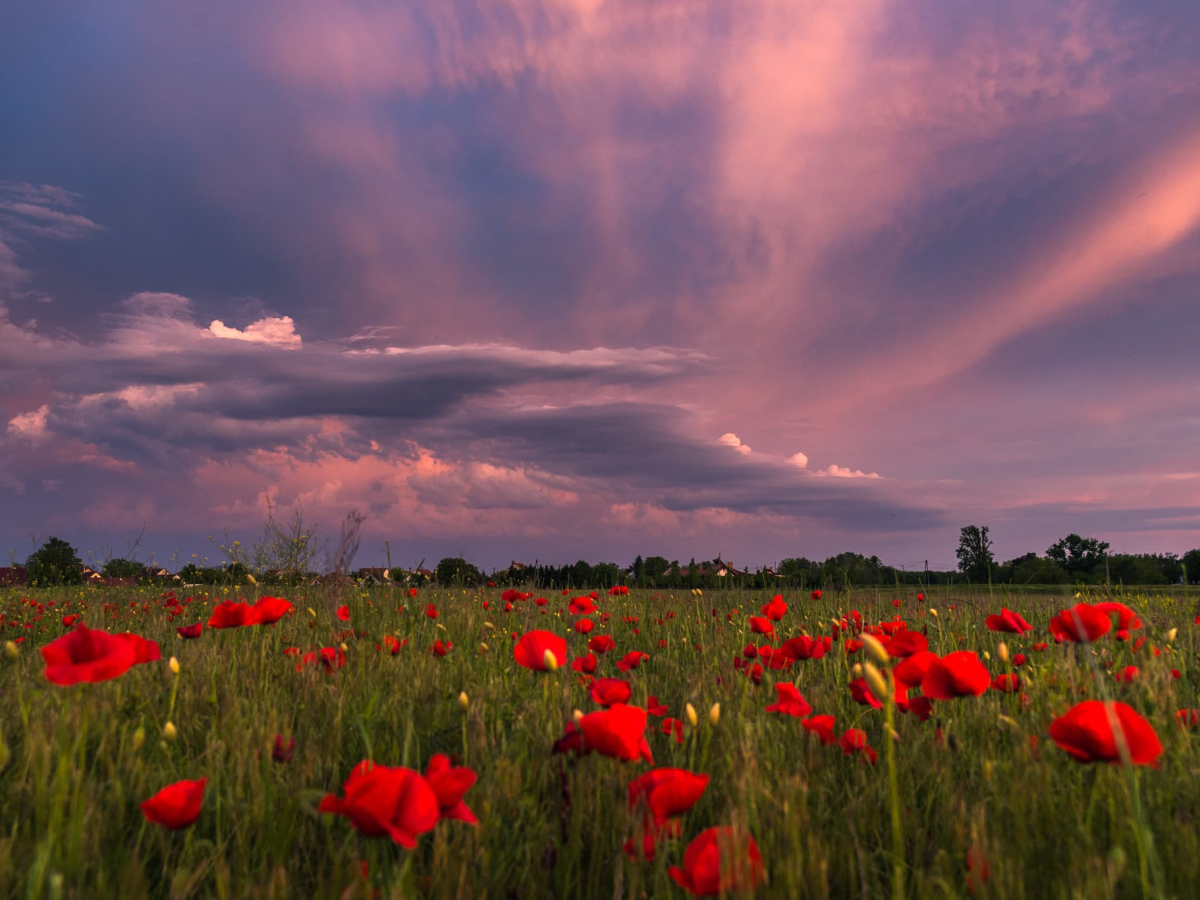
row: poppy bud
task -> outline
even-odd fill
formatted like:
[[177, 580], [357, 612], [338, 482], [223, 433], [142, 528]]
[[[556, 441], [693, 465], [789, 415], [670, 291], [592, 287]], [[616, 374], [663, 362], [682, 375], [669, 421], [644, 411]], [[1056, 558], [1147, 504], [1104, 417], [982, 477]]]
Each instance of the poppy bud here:
[[998, 645], [997, 651], [997, 655], [1001, 662], [1008, 663], [1010, 658], [1009, 651], [1006, 643], [1002, 642]]
[[180, 672], [180, 663], [176, 657], [172, 656], [169, 661], [168, 666], [171, 672], [177, 676]]
[[480, 648], [483, 652], [487, 652], [489, 648], [487, 643], [481, 641]]
[[719, 723], [721, 708], [719, 701], [710, 707], [709, 716], [710, 724], [715, 727]]
[[488, 629], [495, 630], [495, 627], [493, 623], [489, 621], [485, 621], [483, 624], [483, 627]]
[[464, 690], [458, 696], [458, 702], [463, 709], [468, 709], [469, 705], [469, 700], [468, 696]]
[[886, 665], [890, 658], [888, 653], [881, 642], [875, 636], [863, 633], [860, 637], [860, 639], [869, 656], [879, 665]]
[[247, 573], [247, 577], [248, 581], [253, 585], [257, 585], [257, 581], [252, 574]]
[[548, 648], [544, 651], [543, 658], [543, 663], [544, 667], [547, 671], [554, 672], [558, 670], [558, 662], [557, 658], [552, 650]]
[[934, 617], [938, 617], [938, 612], [936, 608], [930, 608], [929, 610], [929, 614]]
[[444, 625], [440, 623], [436, 623], [436, 627], [441, 630], [443, 631], [447, 631], [447, 630]]
[[308, 613], [314, 618], [318, 615], [317, 614], [315, 610], [311, 607], [307, 608]]
[[16, 643], [11, 640], [5, 641], [4, 649], [6, 657], [11, 660], [16, 660], [19, 656], [19, 649]]
[[1171, 628], [1166, 634], [1166, 639], [1168, 643], [1173, 643], [1176, 639], [1178, 628]]
[[572, 718], [577, 724], [581, 722], [584, 717], [584, 713], [579, 709], [575, 709], [572, 714]]
[[339, 648], [344, 652], [348, 651], [348, 645], [344, 642], [339, 643]]
[[885, 701], [888, 695], [888, 691], [887, 682], [879, 670], [874, 664], [868, 662], [864, 664], [864, 676], [868, 686], [873, 694], [881, 701]]
[[991, 659], [990, 652], [985, 650], [983, 653], [983, 657], [986, 661]]
[[695, 708], [689, 702], [685, 707], [685, 711], [688, 722], [693, 727], [697, 726], [698, 718]]
[[144, 727], [140, 726], [135, 730], [132, 741], [132, 749], [136, 752], [140, 750], [144, 743], [146, 735]]
[[863, 673], [863, 668], [861, 663], [856, 663], [852, 668], [851, 672], [854, 679], [862, 677]]
[[163, 737], [166, 741], [173, 742], [178, 739], [178, 731], [172, 722], [169, 721], [164, 725], [162, 733]]

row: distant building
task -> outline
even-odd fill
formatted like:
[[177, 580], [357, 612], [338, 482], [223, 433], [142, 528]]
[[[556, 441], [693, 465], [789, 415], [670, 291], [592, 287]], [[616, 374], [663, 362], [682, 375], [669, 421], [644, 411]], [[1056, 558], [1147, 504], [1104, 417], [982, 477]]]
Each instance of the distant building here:
[[27, 583], [28, 577], [28, 571], [26, 567], [18, 566], [12, 566], [10, 567], [0, 567], [0, 585], [23, 585]]

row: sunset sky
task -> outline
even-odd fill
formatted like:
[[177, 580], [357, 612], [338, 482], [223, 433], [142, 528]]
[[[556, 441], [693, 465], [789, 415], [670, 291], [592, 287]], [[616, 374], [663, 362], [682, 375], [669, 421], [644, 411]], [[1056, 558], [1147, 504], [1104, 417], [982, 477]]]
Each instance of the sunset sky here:
[[1110, 541], [1114, 551], [1183, 551], [1200, 546], [1200, 23], [1191, 2], [802, 2], [798, 0], [432, 0], [409, 3], [14, 0], [0, 8], [0, 565], [54, 533], [84, 551], [124, 550], [145, 525], [142, 553], [218, 556], [206, 535], [255, 536], [269, 496], [332, 531], [352, 507], [368, 513], [359, 565], [382, 563], [385, 537], [399, 566], [461, 554], [488, 568], [518, 561], [631, 560], [636, 553], [725, 559], [746, 567], [855, 549], [895, 565], [952, 567], [960, 527], [989, 524], [1000, 560], [1046, 547], [1071, 530]]

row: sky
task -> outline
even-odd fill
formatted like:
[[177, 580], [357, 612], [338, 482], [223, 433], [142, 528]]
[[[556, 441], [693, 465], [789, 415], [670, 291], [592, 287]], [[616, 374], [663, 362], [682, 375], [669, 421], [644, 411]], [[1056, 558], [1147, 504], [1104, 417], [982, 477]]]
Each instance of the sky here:
[[514, 561], [630, 560], [639, 553], [757, 565], [856, 550], [906, 568], [952, 568], [961, 526], [988, 525], [1000, 560], [1044, 549], [1070, 531], [1103, 538], [1118, 552], [1183, 551], [1200, 546], [1200, 24], [1192, 3], [879, 0], [420, 0], [396, 2], [9, 0], [0, 11], [0, 549], [19, 560], [52, 533], [94, 557], [153, 552], [160, 562], [221, 558], [209, 536], [255, 537], [270, 504], [334, 534], [350, 509], [367, 514], [358, 563], [408, 565], [460, 554], [488, 568]]

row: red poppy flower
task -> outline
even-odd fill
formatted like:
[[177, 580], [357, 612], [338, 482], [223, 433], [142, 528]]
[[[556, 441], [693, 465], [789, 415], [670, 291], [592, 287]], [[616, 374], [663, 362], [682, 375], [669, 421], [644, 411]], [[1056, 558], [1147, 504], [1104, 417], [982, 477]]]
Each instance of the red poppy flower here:
[[1108, 616], [1115, 618], [1115, 628], [1122, 631], [1138, 630], [1144, 624], [1133, 610], [1125, 604], [1114, 601], [1107, 601], [1095, 604], [1093, 608]]
[[675, 866], [670, 867], [669, 874], [674, 881], [695, 896], [713, 896], [718, 894], [751, 891], [763, 881], [763, 868], [761, 854], [752, 836], [739, 832], [728, 826], [708, 828], [691, 842], [685, 851], [682, 868]]
[[437, 798], [440, 819], [447, 820], [451, 819], [465, 822], [469, 824], [478, 824], [478, 819], [461, 798], [476, 781], [476, 773], [468, 767], [453, 767], [450, 758], [444, 754], [438, 753], [432, 756], [423, 775]]
[[821, 714], [802, 720], [801, 724], [805, 729], [818, 736], [822, 745], [832, 744], [835, 740], [833, 729], [836, 721], [834, 716], [826, 714]]
[[763, 678], [764, 670], [763, 665], [755, 663], [752, 667], [747, 667], [744, 672], [751, 680], [756, 685], [761, 684]]
[[602, 654], [609, 652], [615, 648], [615, 641], [610, 635], [597, 635], [589, 639], [588, 644], [589, 650]]
[[822, 592], [818, 589], [811, 592], [811, 600], [820, 600], [822, 596]]
[[763, 616], [751, 616], [749, 619], [752, 633], [771, 635], [775, 633], [774, 625], [772, 624], [771, 620]]
[[[276, 622], [293, 609], [293, 605], [285, 599], [276, 597], [262, 597], [248, 610], [248, 619], [253, 619], [253, 624], [272, 624]], [[252, 624], [248, 620], [246, 624]]]
[[669, 710], [667, 706], [661, 704], [656, 696], [650, 695], [647, 699], [647, 711], [649, 715], [657, 717], [664, 716]]
[[1066, 640], [1079, 643], [1093, 642], [1108, 632], [1113, 624], [1106, 613], [1087, 603], [1079, 603], [1070, 609], [1062, 611], [1050, 621], [1049, 629], [1057, 641]]
[[827, 649], [825, 643], [819, 638], [815, 639], [804, 635], [784, 641], [781, 647], [781, 652], [793, 659], [798, 660], [819, 659], [824, 656]]
[[167, 786], [151, 797], [139, 804], [146, 820], [173, 830], [182, 828], [194, 823], [200, 815], [206, 779], [191, 781], [180, 781]]
[[919, 696], [907, 701], [907, 711], [915, 716], [919, 721], [923, 722], [929, 719], [932, 713], [933, 704], [929, 698], [924, 696]]
[[617, 662], [617, 667], [622, 671], [629, 671], [638, 668], [643, 661], [650, 658], [649, 654], [639, 651], [629, 651], [621, 660]]
[[416, 598], [418, 595], [418, 589], [414, 587], [408, 589], [408, 593], [411, 598]]
[[602, 706], [610, 706], [615, 703], [626, 703], [630, 700], [632, 693], [629, 683], [621, 679], [613, 678], [601, 678], [593, 683], [590, 690], [590, 694], [593, 701]]
[[1131, 683], [1137, 679], [1140, 673], [1139, 669], [1136, 666], [1128, 665], [1116, 673], [1115, 680], [1121, 683]]
[[256, 624], [257, 620], [249, 606], [243, 602], [227, 600], [214, 607], [207, 624], [210, 628], [221, 629], [246, 626]]
[[1081, 762], [1100, 762], [1119, 763], [1122, 757], [1119, 745], [1124, 744], [1131, 762], [1136, 765], [1143, 765], [1151, 762], [1161, 754], [1162, 746], [1152, 726], [1134, 710], [1123, 702], [1082, 701], [1050, 724], [1050, 736], [1059, 747]]
[[917, 600], [920, 602], [924, 602], [926, 596], [922, 593], [918, 593], [917, 596]]
[[1191, 709], [1185, 708], [1177, 711], [1176, 716], [1177, 721], [1184, 729], [1194, 730], [1200, 727], [1200, 709]]
[[869, 746], [867, 735], [863, 730], [853, 728], [848, 730], [839, 738], [838, 743], [844, 755], [852, 755], [859, 752], [868, 763], [874, 765], [877, 759], [877, 752]]
[[851, 681], [848, 686], [853, 699], [858, 703], [869, 706], [875, 709], [882, 709], [882, 703], [874, 694], [867, 685], [864, 678], [858, 678]]
[[905, 630], [893, 633], [884, 644], [885, 649], [890, 657], [897, 658], [907, 658], [928, 650], [928, 641], [925, 635], [920, 632]]
[[138, 661], [138, 653], [133, 643], [120, 635], [113, 635], [101, 630], [91, 630], [82, 622], [77, 624], [74, 630], [63, 635], [41, 649], [45, 665], [45, 677], [54, 684], [69, 685], [81, 682], [101, 682], [120, 676]]
[[441, 815], [437, 794], [426, 779], [415, 771], [404, 767], [385, 767], [366, 759], [353, 769], [343, 786], [343, 798], [330, 793], [320, 801], [319, 810], [346, 817], [359, 832], [372, 837], [387, 836], [402, 847], [413, 848], [419, 835], [433, 829]]
[[627, 761], [636, 761], [642, 759], [653, 764], [652, 754], [644, 734], [647, 714], [643, 708], [619, 704], [610, 708], [584, 715], [579, 723], [585, 751], [595, 751], [607, 756]]
[[454, 645], [451, 641], [447, 640], [443, 642], [442, 640], [436, 640], [431, 649], [432, 654], [439, 657], [444, 657], [452, 650]]
[[1015, 667], [1020, 667], [1026, 664], [1027, 658], [1025, 654], [1021, 653], [1017, 653], [1012, 658], [1012, 662]]
[[788, 608], [781, 595], [775, 595], [769, 603], [765, 604], [760, 608], [763, 615], [772, 621], [780, 621], [786, 613]]
[[923, 694], [931, 699], [948, 700], [963, 696], [978, 696], [986, 692], [991, 682], [990, 674], [973, 651], [956, 651], [931, 662], [921, 683]]
[[285, 744], [283, 735], [276, 734], [274, 741], [272, 752], [272, 758], [277, 763], [287, 763], [291, 761], [293, 757], [295, 745], [295, 741], [294, 736]]
[[184, 639], [195, 639], [200, 637], [203, 629], [203, 624], [199, 622], [186, 626], [177, 627], [177, 633]]
[[587, 615], [595, 611], [596, 607], [594, 601], [589, 597], [584, 596], [572, 598], [569, 604], [569, 612], [574, 615]]
[[811, 707], [801, 694], [795, 684], [779, 682], [774, 685], [777, 695], [777, 702], [765, 707], [765, 711], [778, 713], [800, 718], [808, 715], [812, 711]]
[[548, 602], [546, 598], [540, 597], [535, 600], [535, 604], [540, 607], [545, 607]]
[[598, 659], [594, 654], [589, 653], [583, 656], [578, 656], [572, 660], [571, 666], [573, 670], [581, 673], [591, 675], [598, 669]]
[[990, 874], [988, 863], [986, 859], [978, 849], [970, 848], [966, 854], [967, 882], [968, 893], [974, 894], [978, 887], [989, 880]]
[[683, 735], [684, 727], [684, 722], [679, 719], [671, 717], [665, 717], [661, 724], [661, 732], [669, 736], [674, 735], [677, 744], [682, 744], [684, 741]]
[[661, 826], [668, 820], [683, 815], [691, 809], [703, 794], [709, 781], [709, 776], [705, 774], [695, 774], [678, 768], [662, 768], [648, 771], [632, 781], [629, 786], [629, 808], [635, 811], [641, 802], [645, 803], [656, 825]]
[[81, 619], [80, 614], [70, 614], [62, 617], [62, 625], [67, 628], [69, 628]]
[[514, 660], [522, 667], [536, 671], [547, 671], [546, 654], [550, 652], [559, 668], [567, 662], [567, 645], [565, 639], [549, 631], [536, 630], [526, 633], [514, 646]]
[[575, 621], [573, 625], [575, 632], [582, 634], [587, 634], [591, 632], [595, 626], [594, 622], [589, 619], [581, 618]]
[[1033, 626], [1019, 614], [1003, 607], [1001, 613], [987, 616], [986, 621], [986, 627], [990, 630], [998, 632], [1021, 634], [1033, 630]]
[[1020, 689], [1019, 677], [1013, 673], [1006, 673], [998, 676], [992, 680], [991, 685], [992, 689], [1007, 693], [1015, 692]]
[[142, 664], [160, 660], [162, 656], [160, 648], [157, 642], [144, 638], [139, 635], [131, 633], [122, 633], [114, 636], [128, 642], [134, 651], [134, 664]]

